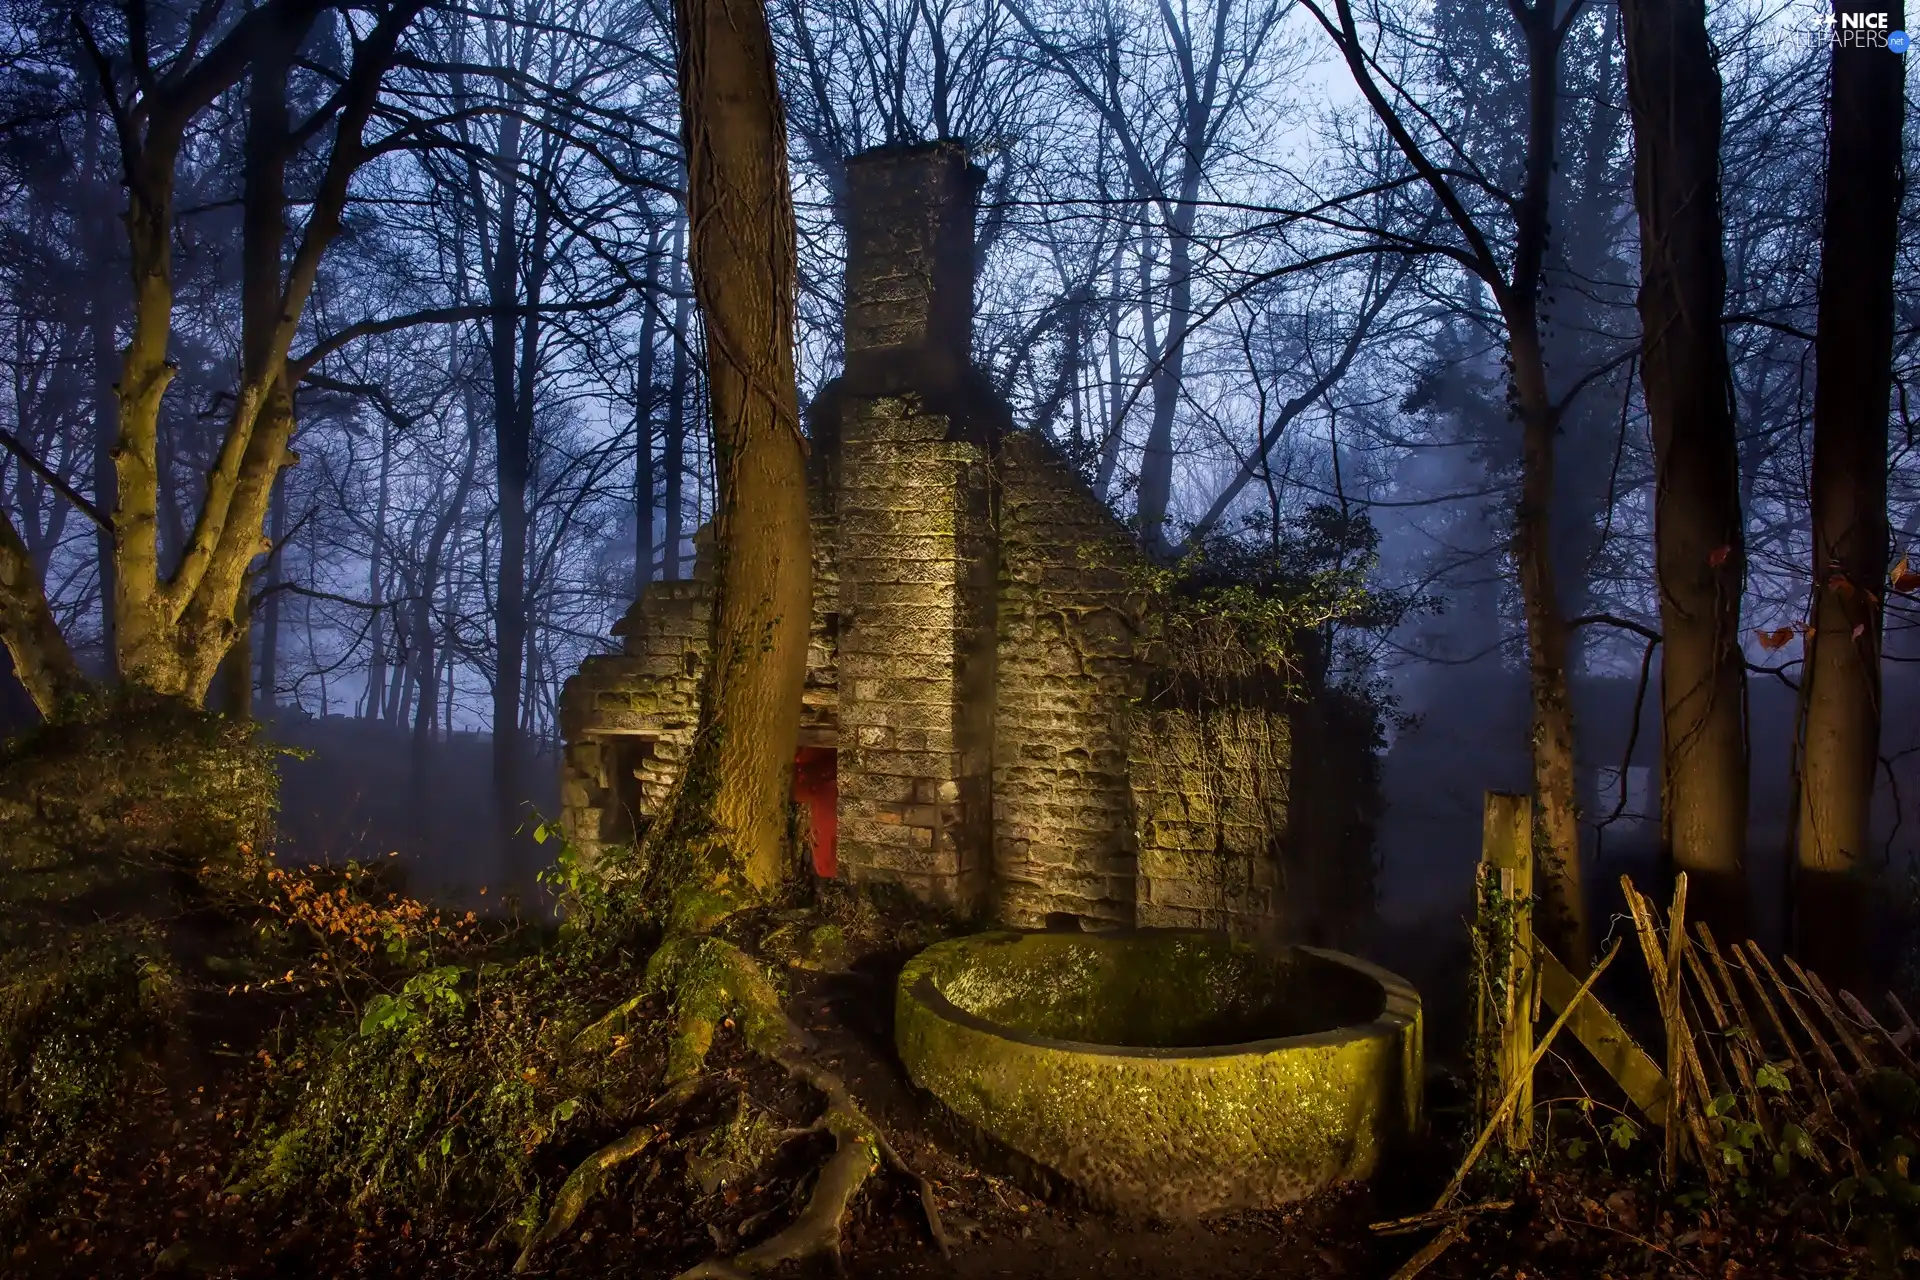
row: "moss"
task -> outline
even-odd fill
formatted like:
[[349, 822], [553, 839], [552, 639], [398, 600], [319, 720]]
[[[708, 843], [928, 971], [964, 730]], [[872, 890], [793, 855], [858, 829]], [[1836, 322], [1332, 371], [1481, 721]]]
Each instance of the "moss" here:
[[849, 946], [843, 929], [840, 925], [828, 923], [817, 926], [806, 933], [798, 959], [803, 967], [829, 970], [844, 967]]
[[[1418, 1000], [1398, 981], [1361, 967], [1361, 975], [1387, 988], [1386, 1009], [1363, 1024], [1278, 1041], [1205, 1049], [1111, 1047], [1041, 1039], [1037, 1033], [1054, 1012], [1076, 1029], [1099, 1021], [1102, 1015], [1075, 1010], [1074, 1003], [1097, 1004], [1101, 988], [1059, 986], [1071, 978], [1058, 957], [1073, 951], [1092, 958], [1137, 947], [1149, 971], [1182, 947], [1193, 966], [1221, 965], [1215, 980], [1230, 985], [1237, 952], [1199, 934], [1166, 933], [1095, 939], [1073, 935], [991, 935], [938, 945], [908, 963], [901, 976], [896, 1007], [896, 1041], [911, 1078], [962, 1118], [1024, 1156], [1069, 1179], [1100, 1204], [1165, 1216], [1193, 1216], [1234, 1207], [1272, 1207], [1338, 1180], [1365, 1177], [1418, 1116]], [[961, 1014], [926, 990], [966, 992], [966, 975], [978, 968], [996, 971], [983, 986], [987, 994], [1032, 1024], [1023, 1032]], [[1024, 951], [1037, 957], [1041, 980], [1022, 986], [1011, 979]], [[1332, 966], [1328, 953], [1301, 953]]]
[[967, 938], [939, 949], [927, 962], [942, 994], [956, 1006], [995, 1023], [1057, 1039], [1139, 1047], [1213, 1045], [1303, 1034], [1368, 1021], [1379, 1013], [1383, 997], [1378, 985], [1350, 970], [1299, 952], [1273, 952], [1217, 934], [1172, 931], [1109, 935], [996, 933]]
[[683, 1087], [698, 1076], [717, 1030], [730, 1021], [737, 1024], [750, 1049], [772, 1057], [787, 1040], [788, 1030], [779, 995], [768, 977], [753, 960], [725, 940], [708, 936], [679, 936], [664, 941], [648, 963], [647, 988], [671, 999], [675, 1028], [668, 1045], [666, 1078], [670, 1087]]
[[0, 890], [9, 901], [50, 897], [38, 880], [65, 875], [70, 882], [50, 896], [70, 898], [103, 868], [110, 880], [133, 867], [162, 866], [213, 876], [239, 868], [244, 852], [267, 845], [278, 795], [273, 749], [259, 740], [252, 724], [214, 715], [180, 701], [127, 692], [75, 700], [56, 718], [0, 746]]
[[689, 1180], [705, 1195], [749, 1179], [781, 1145], [784, 1126], [774, 1122], [768, 1113], [754, 1106], [742, 1092], [737, 1098], [735, 1110], [726, 1123], [712, 1130], [687, 1158], [686, 1172]]
[[173, 1013], [178, 982], [155, 932], [144, 925], [94, 925], [44, 945], [17, 945], [8, 951], [0, 988], [0, 1204], [0, 1239], [9, 1238], [61, 1193], [57, 1179], [70, 1172], [90, 1172], [111, 1149], [132, 1114], [125, 1101], [131, 1089], [153, 1084], [155, 1053]]
[[[265, 1107], [241, 1163], [235, 1190], [275, 1199], [323, 1199], [362, 1214], [391, 1206], [426, 1224], [516, 1219], [537, 1223], [556, 1171], [550, 1153], [586, 1133], [630, 1117], [650, 1096], [658, 1078], [652, 1061], [636, 1057], [628, 1024], [639, 1020], [635, 1007], [608, 999], [610, 992], [631, 993], [640, 976], [616, 954], [575, 945], [547, 947], [512, 962], [484, 966], [474, 975], [472, 999], [420, 1001], [401, 1018], [375, 1022], [329, 1017], [272, 1056]], [[622, 1031], [594, 1020], [612, 1004]], [[595, 1025], [605, 1033], [592, 1041], [580, 1032]]]

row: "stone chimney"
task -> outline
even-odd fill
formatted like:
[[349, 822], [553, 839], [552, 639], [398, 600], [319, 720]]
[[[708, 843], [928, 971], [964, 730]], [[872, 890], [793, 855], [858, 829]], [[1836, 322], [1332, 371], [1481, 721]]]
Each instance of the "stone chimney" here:
[[844, 334], [849, 380], [857, 391], [936, 390], [954, 386], [969, 367], [972, 332], [975, 196], [981, 175], [968, 162], [964, 145], [954, 140], [917, 146], [883, 148], [850, 159], [847, 166], [848, 228]]
[[855, 880], [895, 882], [922, 898], [969, 912], [980, 906], [991, 881], [991, 771], [995, 573], [988, 456], [962, 421], [970, 368], [975, 175], [959, 142], [868, 152], [849, 161], [845, 345], [848, 365], [839, 400], [840, 471], [836, 498], [839, 551], [839, 860], [843, 875]]

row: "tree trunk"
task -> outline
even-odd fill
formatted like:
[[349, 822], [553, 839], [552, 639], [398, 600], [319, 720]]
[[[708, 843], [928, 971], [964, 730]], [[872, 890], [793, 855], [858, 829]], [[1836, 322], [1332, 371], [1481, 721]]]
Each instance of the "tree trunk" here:
[[1591, 954], [1590, 924], [1584, 890], [1577, 797], [1575, 728], [1568, 675], [1569, 631], [1561, 604], [1553, 556], [1552, 519], [1558, 413], [1548, 393], [1538, 318], [1530, 303], [1522, 303], [1508, 317], [1514, 401], [1522, 423], [1522, 478], [1511, 549], [1522, 588], [1531, 698], [1531, 750], [1538, 830], [1541, 836], [1539, 891], [1545, 907], [1536, 929], [1556, 954], [1578, 973], [1584, 971]]
[[[690, 766], [706, 785], [684, 788], [682, 807], [709, 806], [712, 837], [674, 907], [677, 924], [700, 928], [738, 905], [765, 900], [788, 874], [787, 813], [797, 741], [811, 602], [810, 534], [793, 352], [796, 268], [795, 233], [787, 170], [785, 126], [766, 14], [760, 0], [678, 0], [679, 74], [688, 182], [689, 262], [705, 332], [717, 465], [716, 587], [713, 641], [702, 703], [702, 728]], [[676, 811], [673, 824], [685, 831], [689, 814]]]
[[[1793, 918], [1796, 947], [1803, 959], [1838, 985], [1857, 987], [1867, 975], [1867, 860], [1880, 733], [1882, 597], [1889, 555], [1887, 514], [1888, 432], [1894, 321], [1893, 286], [1902, 195], [1901, 156], [1905, 59], [1880, 48], [1847, 45], [1833, 49], [1826, 189], [1817, 333], [1812, 474], [1813, 576], [1812, 627], [1807, 643], [1805, 709], [1796, 846], [1799, 885]], [[1897, 1], [1885, 10], [1895, 31], [1904, 27], [1903, 6]], [[1836, 11], [1861, 11], [1866, 6], [1842, 0]]]
[[386, 570], [387, 523], [390, 495], [390, 478], [393, 448], [393, 423], [382, 418], [381, 448], [368, 570], [368, 599], [372, 614], [369, 633], [370, 649], [363, 719], [378, 720], [385, 718], [387, 673], [386, 620], [383, 599]]
[[657, 327], [660, 300], [657, 295], [659, 235], [657, 229], [649, 233], [647, 256], [648, 265], [644, 281], [643, 313], [635, 378], [635, 561], [633, 590], [636, 601], [652, 578], [653, 552], [653, 519], [655, 507], [655, 470], [653, 454], [653, 420]]
[[276, 484], [270, 503], [269, 530], [271, 549], [265, 568], [267, 594], [261, 608], [258, 703], [270, 717], [277, 706], [277, 679], [281, 622], [281, 592], [275, 590], [283, 580], [284, 564], [281, 545], [285, 537], [286, 511], [285, 484]]
[[1701, 0], [1623, 0], [1641, 250], [1642, 379], [1655, 453], [1655, 550], [1662, 619], [1663, 845], [1674, 869], [1688, 874], [1693, 911], [1725, 938], [1748, 934], [1744, 871], [1748, 794], [1744, 656], [1739, 631], [1744, 555], [1738, 455], [1722, 322], [1726, 289], [1719, 182], [1721, 88]]
[[672, 334], [673, 353], [668, 396], [668, 413], [662, 463], [664, 482], [663, 568], [662, 576], [665, 581], [679, 581], [684, 530], [684, 488], [690, 348], [688, 341], [687, 284], [682, 266], [686, 256], [684, 217], [675, 226], [670, 268], [674, 295]]
[[251, 719], [253, 714], [253, 647], [251, 641], [251, 620], [250, 601], [247, 588], [243, 588], [237, 604], [235, 618], [238, 634], [222, 659], [216, 678], [217, 709], [227, 716], [237, 720]]
[[525, 563], [527, 532], [526, 495], [530, 470], [529, 445], [519, 408], [519, 378], [531, 378], [531, 370], [515, 369], [519, 334], [516, 320], [521, 252], [518, 225], [519, 122], [510, 117], [502, 121], [494, 174], [501, 189], [494, 259], [490, 266], [489, 348], [495, 445], [495, 476], [500, 542], [495, 608], [495, 668], [491, 702], [492, 768], [496, 802], [503, 827], [511, 828], [517, 813], [520, 757], [520, 699], [525, 651]]
[[1138, 525], [1143, 544], [1152, 552], [1166, 549], [1165, 525], [1170, 502], [1173, 461], [1173, 427], [1183, 389], [1186, 330], [1191, 322], [1193, 286], [1190, 241], [1193, 207], [1189, 199], [1176, 207], [1176, 216], [1169, 228], [1169, 307], [1164, 317], [1165, 338], [1150, 377], [1152, 414], [1142, 456], [1139, 484]]

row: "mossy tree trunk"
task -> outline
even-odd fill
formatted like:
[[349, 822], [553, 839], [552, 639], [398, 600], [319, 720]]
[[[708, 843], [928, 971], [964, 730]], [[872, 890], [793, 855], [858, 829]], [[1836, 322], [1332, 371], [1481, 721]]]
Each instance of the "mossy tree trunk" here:
[[796, 254], [783, 113], [766, 15], [761, 0], [678, 0], [679, 76], [688, 176], [689, 255], [694, 295], [705, 330], [719, 481], [713, 638], [699, 737], [669, 831], [707, 833], [674, 885], [673, 923], [681, 929], [701, 930], [736, 908], [769, 899], [789, 874], [788, 805], [797, 740], [812, 593], [810, 539], [793, 351]]

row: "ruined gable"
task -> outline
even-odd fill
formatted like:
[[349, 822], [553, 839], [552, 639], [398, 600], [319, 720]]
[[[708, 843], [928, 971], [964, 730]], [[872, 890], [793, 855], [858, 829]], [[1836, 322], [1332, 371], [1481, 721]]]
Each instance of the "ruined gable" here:
[[[818, 397], [810, 416], [815, 595], [797, 796], [831, 808], [839, 878], [893, 884], [930, 903], [1015, 925], [1205, 925], [1247, 934], [1303, 932], [1300, 865], [1329, 852], [1301, 847], [1314, 825], [1292, 821], [1298, 700], [1213, 654], [1220, 637], [1189, 627], [1174, 636], [1144, 589], [1150, 563], [1132, 538], [1043, 437], [1017, 429], [970, 361], [974, 194], [978, 176], [957, 143], [871, 152], [850, 161], [845, 373]], [[624, 652], [589, 659], [563, 692], [563, 825], [588, 851], [622, 839], [666, 801], [695, 726], [711, 599], [703, 566], [692, 583], [653, 583], [619, 626]]]

